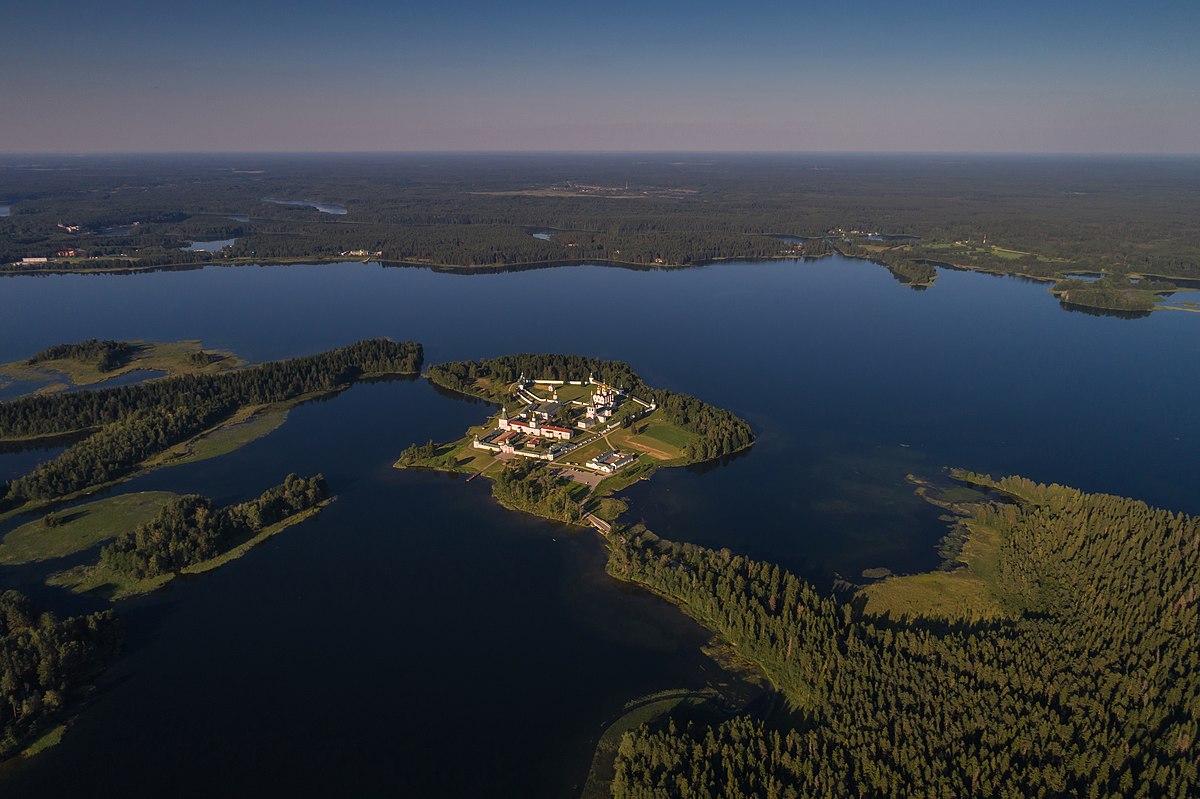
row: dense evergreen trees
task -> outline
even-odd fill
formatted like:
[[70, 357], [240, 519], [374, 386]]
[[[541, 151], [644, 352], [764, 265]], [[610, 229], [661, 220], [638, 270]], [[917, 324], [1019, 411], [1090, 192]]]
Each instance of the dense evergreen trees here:
[[492, 487], [493, 495], [505, 506], [548, 518], [569, 523], [578, 523], [583, 515], [578, 503], [572, 496], [570, 491], [571, 481], [564, 478], [555, 477], [544, 463], [526, 459], [518, 458], [506, 464], [497, 476]]
[[126, 364], [138, 348], [134, 343], [110, 340], [99, 340], [94, 338], [82, 342], [54, 345], [34, 355], [25, 363], [32, 365], [52, 360], [68, 359], [94, 365], [102, 372], [112, 371]]
[[696, 725], [634, 731], [621, 741], [613, 792], [618, 799], [659, 797], [944, 796], [1195, 796], [1200, 789], [1197, 762], [1200, 711], [1200, 519], [1150, 508], [1141, 502], [1011, 478], [998, 482], [972, 477], [1019, 498], [1015, 503], [977, 505], [975, 520], [1003, 532], [999, 587], [1014, 618], [1002, 623], [970, 626], [918, 621], [901, 623], [863, 615], [858, 606], [820, 596], [806, 583], [774, 566], [720, 551], [662, 541], [643, 531], [631, 530], [612, 536], [611, 572], [666, 594], [761, 664], [795, 710], [791, 723], [738, 718], [716, 726]]
[[113, 660], [119, 643], [119, 631], [112, 611], [107, 611], [59, 620], [54, 614], [38, 611], [26, 597], [14, 591], [0, 593], [0, 760], [15, 754], [49, 724], [58, 719], [92, 678]]
[[7, 484], [0, 492], [0, 501], [50, 499], [122, 477], [134, 470], [143, 460], [197, 434], [228, 417], [241, 407], [291, 400], [309, 393], [339, 389], [363, 375], [416, 373], [421, 368], [422, 352], [420, 344], [379, 339], [365, 341], [325, 353], [215, 374], [186, 375], [119, 388], [27, 397], [0, 405], [0, 439], [59, 434], [83, 430], [97, 431], [30, 473]]
[[288, 517], [317, 506], [329, 496], [328, 486], [322, 475], [305, 478], [290, 473], [283, 483], [268, 490], [254, 500], [240, 504], [217, 508], [209, 498], [196, 495], [181, 496], [172, 500], [149, 522], [123, 534], [101, 551], [101, 563], [114, 571], [138, 579], [157, 577], [211, 559], [267, 527]]

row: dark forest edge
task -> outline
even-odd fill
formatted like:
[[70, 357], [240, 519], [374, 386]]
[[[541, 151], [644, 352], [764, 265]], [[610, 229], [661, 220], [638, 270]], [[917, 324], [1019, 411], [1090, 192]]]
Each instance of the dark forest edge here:
[[1200, 784], [1196, 755], [1200, 722], [1200, 588], [1200, 519], [1151, 508], [1142, 502], [1011, 477], [1000, 479], [958, 471], [957, 477], [995, 497], [960, 505], [974, 522], [996, 530], [1001, 538], [994, 584], [1009, 617], [981, 624], [909, 617], [902, 620], [866, 613], [862, 601], [821, 596], [809, 583], [771, 564], [697, 546], [663, 541], [639, 526], [610, 534], [610, 573], [648, 588], [676, 603], [762, 666], [791, 709], [763, 718], [743, 716], [716, 724], [667, 722], [625, 733], [615, 758], [614, 798], [741, 797], [971, 795], [1191, 796]]
[[105, 611], [61, 619], [52, 613], [39, 610], [23, 595], [15, 591], [0, 593], [0, 762], [19, 754], [56, 725], [62, 723], [86, 693], [93, 679], [115, 660], [120, 641], [120, 630], [113, 612]]
[[357, 380], [377, 376], [418, 374], [423, 358], [421, 344], [375, 339], [319, 354], [216, 373], [197, 373], [111, 389], [28, 397], [0, 404], [0, 440], [19, 440], [84, 432], [88, 435], [28, 474], [0, 485], [0, 511], [28, 510], [123, 480], [145, 468], [154, 468], [163, 454], [232, 420], [244, 422], [248, 411], [282, 405], [319, 394], [340, 391]]

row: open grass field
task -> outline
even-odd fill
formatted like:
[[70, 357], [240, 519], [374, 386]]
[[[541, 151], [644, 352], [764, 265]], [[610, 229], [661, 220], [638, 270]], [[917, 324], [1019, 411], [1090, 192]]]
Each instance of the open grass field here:
[[149, 468], [195, 462], [228, 454], [272, 432], [285, 422], [291, 408], [303, 401], [303, 399], [290, 402], [243, 408], [221, 424], [188, 441], [175, 446], [148, 461], [145, 466]]
[[151, 520], [176, 493], [156, 491], [121, 495], [95, 501], [59, 512], [62, 522], [56, 527], [47, 527], [41, 519], [28, 522], [12, 531], [0, 543], [0, 563], [14, 565], [62, 557], [82, 551]]
[[682, 451], [687, 446], [699, 440], [699, 436], [676, 425], [663, 421], [658, 410], [636, 426], [640, 432], [644, 427], [642, 435]]
[[[557, 387], [559, 401], [564, 403], [588, 399], [595, 388], [591, 386], [565, 385]], [[533, 393], [547, 399], [551, 399], [553, 387], [542, 384], [534, 384]]]
[[635, 424], [628, 428], [619, 428], [608, 435], [610, 440], [618, 448], [646, 454], [659, 461], [671, 461], [683, 457], [685, 446], [695, 439], [695, 435], [660, 420], [656, 412], [646, 419]]
[[969, 534], [959, 558], [966, 566], [950, 571], [936, 571], [919, 574], [891, 577], [862, 589], [859, 594], [867, 600], [866, 609], [868, 613], [887, 614], [893, 617], [914, 617], [919, 616], [957, 621], [982, 621], [1006, 616], [999, 603], [995, 588], [1001, 535], [993, 528], [974, 522], [966, 522]]

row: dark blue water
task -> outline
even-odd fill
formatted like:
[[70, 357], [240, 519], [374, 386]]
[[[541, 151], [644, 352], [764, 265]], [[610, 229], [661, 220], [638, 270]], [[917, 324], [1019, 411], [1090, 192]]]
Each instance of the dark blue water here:
[[[431, 361], [553, 349], [628, 360], [651, 384], [692, 393], [749, 418], [760, 436], [756, 447], [724, 465], [666, 471], [628, 491], [634, 514], [661, 534], [778, 560], [819, 581], [881, 565], [900, 572], [933, 567], [942, 527], [903, 478], [956, 465], [1134, 496], [1174, 509], [1200, 513], [1200, 369], [1200, 315], [1166, 312], [1131, 321], [1064, 312], [1041, 284], [946, 270], [930, 291], [914, 292], [868, 262], [834, 258], [813, 262], [730, 263], [689, 270], [641, 271], [585, 266], [469, 276], [374, 265], [228, 267], [134, 275], [10, 278], [0, 282], [0, 360], [19, 359], [52, 343], [90, 338], [165, 340], [193, 338], [252, 360], [292, 357], [378, 335], [421, 340]], [[58, 795], [87, 788], [132, 795], [243, 793], [568, 796], [585, 769], [592, 735], [630, 698], [656, 689], [703, 684], [715, 674], [695, 648], [704, 635], [670, 607], [606, 579], [595, 537], [496, 508], [483, 483], [388, 468], [397, 451], [415, 441], [452, 438], [487, 412], [482, 405], [448, 399], [419, 381], [361, 385], [329, 401], [301, 406], [280, 430], [225, 458], [154, 472], [117, 489], [203, 491], [225, 502], [248, 498], [292, 472], [324, 471], [340, 498], [329, 510], [222, 569], [119, 609], [130, 623], [130, 650], [62, 745], [5, 783], [6, 796]], [[33, 582], [37, 574], [0, 570], [5, 585]], [[537, 292], [540, 313], [511, 313]]]

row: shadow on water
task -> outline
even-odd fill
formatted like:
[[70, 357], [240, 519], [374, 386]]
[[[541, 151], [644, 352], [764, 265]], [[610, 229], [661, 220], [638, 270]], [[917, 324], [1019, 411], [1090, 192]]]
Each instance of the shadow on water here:
[[1154, 312], [1150, 310], [1124, 310], [1101, 308], [1060, 301], [1060, 307], [1067, 311], [1092, 316], [1128, 320], [1143, 319], [1149, 317]]

